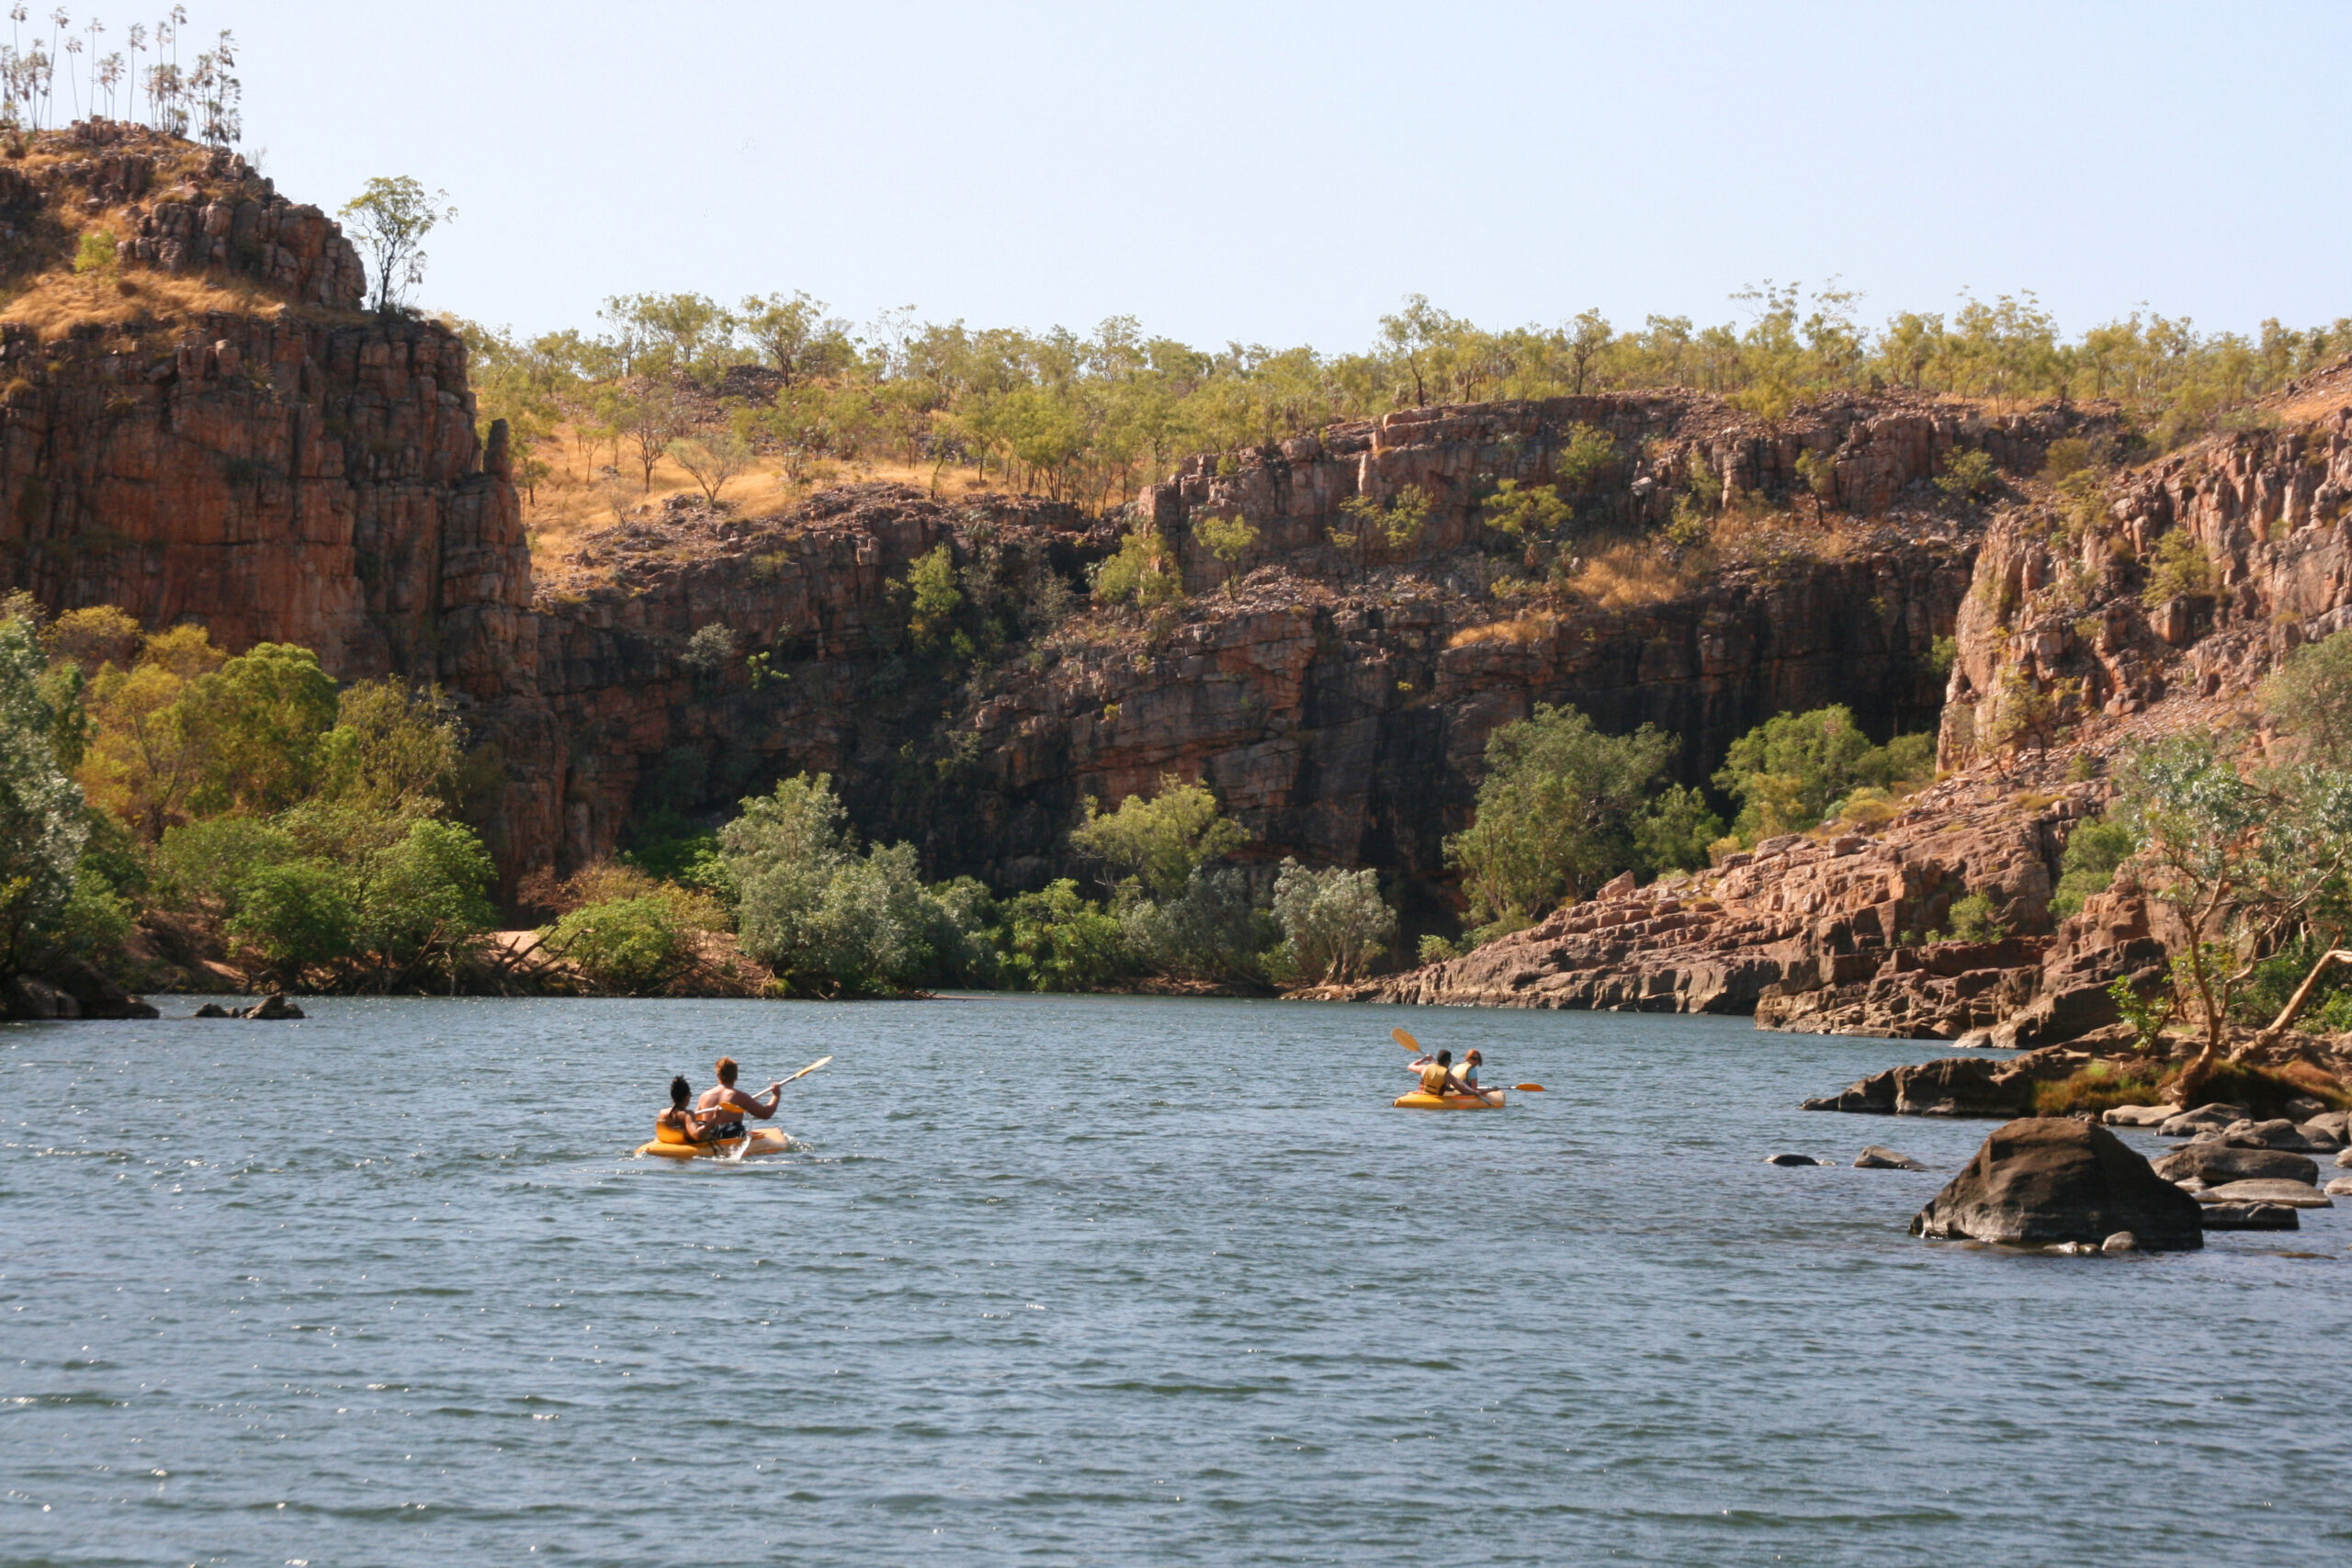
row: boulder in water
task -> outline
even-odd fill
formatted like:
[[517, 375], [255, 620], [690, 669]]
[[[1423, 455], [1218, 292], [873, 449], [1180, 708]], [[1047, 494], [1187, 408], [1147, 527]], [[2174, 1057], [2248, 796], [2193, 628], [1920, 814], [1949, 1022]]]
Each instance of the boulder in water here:
[[2102, 1113], [2101, 1121], [2107, 1126], [2157, 1127], [2179, 1115], [2175, 1108], [2165, 1105], [2123, 1105], [2109, 1108]]
[[306, 1015], [299, 1006], [288, 1001], [282, 992], [273, 992], [261, 1002], [238, 1011], [233, 1016], [250, 1020], [269, 1021], [303, 1019]]
[[2332, 1201], [2312, 1184], [2289, 1180], [2240, 1180], [2211, 1187], [2196, 1195], [2200, 1203], [2223, 1202], [2257, 1202], [2280, 1204], [2295, 1208], [2333, 1208]]
[[2296, 1230], [2301, 1227], [2296, 1209], [2286, 1205], [2271, 1203], [2241, 1202], [2214, 1204], [2204, 1207], [2201, 1216], [2203, 1230]]
[[1881, 1145], [1867, 1145], [1854, 1162], [1857, 1168], [1892, 1168], [1919, 1171], [1928, 1168], [1925, 1165], [1906, 1156]]
[[1807, 1167], [1817, 1166], [1824, 1163], [1811, 1156], [1794, 1153], [1777, 1153], [1765, 1156], [1764, 1163], [1783, 1167]]
[[2232, 1147], [2217, 1139], [2200, 1139], [2185, 1145], [2155, 1162], [2154, 1173], [2170, 1181], [2195, 1178], [2210, 1187], [2242, 1180], [2290, 1180], [2315, 1186], [2319, 1167], [2305, 1156], [2283, 1150]]
[[2233, 1122], [2245, 1118], [2245, 1108], [2217, 1102], [2185, 1111], [2165, 1121], [2158, 1127], [2159, 1134], [2168, 1137], [2193, 1137], [2207, 1132], [2218, 1132]]
[[2074, 1242], [2098, 1245], [2118, 1231], [2130, 1230], [2143, 1249], [2177, 1249], [2201, 1247], [2201, 1227], [2197, 1201], [2152, 1171], [2148, 1162], [2105, 1129], [2075, 1118], [2021, 1118], [1996, 1129], [1967, 1165], [1911, 1222], [1914, 1235], [2030, 1246]]

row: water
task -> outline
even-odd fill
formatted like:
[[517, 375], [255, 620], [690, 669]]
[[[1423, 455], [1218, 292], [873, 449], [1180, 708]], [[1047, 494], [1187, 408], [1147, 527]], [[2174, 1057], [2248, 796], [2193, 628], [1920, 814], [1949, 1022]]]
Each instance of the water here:
[[[94, 1023], [0, 1027], [0, 1563], [1563, 1563], [2264, 1562], [2346, 1550], [2344, 1344], [2352, 1322], [2345, 1211], [2314, 1212], [2299, 1235], [2222, 1235], [2203, 1254], [2078, 1259], [1915, 1242], [1905, 1222], [1983, 1137], [1986, 1124], [1802, 1114], [1793, 1102], [1931, 1046], [1757, 1033], [1743, 1021], [1118, 999], [998, 998], [866, 1006], [585, 1001], [326, 1001], [307, 1023]], [[630, 1159], [673, 1070], [703, 1082], [722, 1050], [762, 1083], [831, 1052], [840, 1059], [786, 1092], [799, 1154], [732, 1168]], [[1500, 1115], [1398, 1112], [1400, 1021], [1432, 1043], [1486, 1049], [1489, 1080], [1549, 1083]], [[1864, 1142], [1885, 1141], [1939, 1168], [1921, 1175], [1845, 1166]], [[1763, 1166], [1779, 1148], [1838, 1158], [1826, 1170]]]

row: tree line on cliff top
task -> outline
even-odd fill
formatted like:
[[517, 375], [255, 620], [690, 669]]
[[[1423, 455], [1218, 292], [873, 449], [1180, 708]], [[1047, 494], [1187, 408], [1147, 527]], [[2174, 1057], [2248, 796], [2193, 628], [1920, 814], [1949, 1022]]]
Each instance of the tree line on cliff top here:
[[[1964, 299], [1951, 312], [1898, 312], [1873, 329], [1860, 320], [1859, 294], [1770, 283], [1736, 296], [1745, 319], [1709, 325], [1657, 315], [1629, 330], [1589, 310], [1557, 326], [1486, 329], [1414, 297], [1380, 321], [1374, 344], [1355, 354], [1237, 344], [1209, 350], [1148, 333], [1134, 318], [1113, 318], [1087, 334], [919, 321], [911, 306], [858, 328], [805, 292], [752, 297], [734, 306], [698, 293], [641, 293], [607, 299], [596, 328], [525, 336], [464, 321], [481, 418], [508, 420], [530, 482], [545, 469], [535, 452], [561, 431], [574, 450], [648, 486], [664, 457], [684, 465], [715, 497], [757, 457], [794, 481], [853, 463], [969, 464], [998, 483], [1102, 511], [1193, 452], [1230, 452], [1409, 406], [1684, 386], [1713, 393], [1768, 420], [1819, 396], [1893, 388], [2005, 400], [2112, 399], [2123, 405], [2146, 449], [2161, 450], [2247, 417], [2244, 404], [2352, 349], [2352, 318], [2301, 331], [2266, 321], [2257, 335], [2199, 332], [2188, 319], [2136, 312], [2069, 337], [2030, 293]], [[759, 381], [728, 377], [738, 365], [765, 367]]]

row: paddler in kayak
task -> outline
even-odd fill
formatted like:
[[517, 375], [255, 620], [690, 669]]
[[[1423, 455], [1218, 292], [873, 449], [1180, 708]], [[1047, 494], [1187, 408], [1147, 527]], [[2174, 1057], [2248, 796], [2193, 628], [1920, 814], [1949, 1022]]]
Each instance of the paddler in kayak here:
[[1481, 1089], [1478, 1081], [1479, 1070], [1483, 1060], [1481, 1052], [1474, 1047], [1465, 1053], [1461, 1066], [1456, 1069], [1456, 1079], [1466, 1092], [1483, 1099], [1488, 1098], [1487, 1093]]
[[718, 1123], [708, 1134], [714, 1138], [733, 1138], [746, 1135], [742, 1119], [746, 1115], [761, 1120], [772, 1119], [780, 1104], [782, 1082], [773, 1082], [759, 1097], [744, 1093], [735, 1087], [740, 1067], [731, 1056], [722, 1056], [715, 1066], [719, 1082], [699, 1098], [696, 1110], [707, 1116], [718, 1113]]
[[1475, 1089], [1464, 1084], [1453, 1069], [1451, 1050], [1440, 1050], [1434, 1058], [1425, 1062], [1419, 1068], [1419, 1087], [1423, 1093], [1441, 1098], [1450, 1094], [1475, 1093]]
[[719, 1117], [701, 1115], [688, 1107], [693, 1094], [689, 1081], [682, 1076], [674, 1076], [670, 1084], [671, 1106], [657, 1116], [657, 1129], [670, 1129], [679, 1134], [684, 1141], [690, 1144], [709, 1141], [713, 1135], [712, 1130], [719, 1122]]

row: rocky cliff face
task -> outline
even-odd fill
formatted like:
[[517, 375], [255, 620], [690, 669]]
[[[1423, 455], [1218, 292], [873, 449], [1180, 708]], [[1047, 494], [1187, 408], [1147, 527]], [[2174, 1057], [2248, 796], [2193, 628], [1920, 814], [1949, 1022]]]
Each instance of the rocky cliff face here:
[[[1709, 872], [1635, 890], [1628, 877], [1598, 897], [1459, 960], [1336, 992], [1358, 998], [1427, 1003], [1754, 1012], [1761, 1026], [2035, 1047], [2118, 1023], [2106, 987], [2118, 975], [2147, 978], [2187, 938], [2174, 917], [2125, 882], [2053, 925], [2048, 903], [2064, 839], [2074, 824], [2104, 809], [2109, 786], [2095, 776], [2129, 745], [2170, 734], [2226, 729], [2251, 722], [2253, 688], [2291, 649], [2352, 625], [2352, 367], [2342, 365], [2287, 391], [2248, 428], [2118, 475], [2085, 504], [2036, 491], [2013, 494], [1990, 529], [1956, 620], [1957, 651], [1940, 736], [1941, 761], [1957, 775], [1913, 797], [1901, 816], [1876, 829], [1774, 840]], [[1982, 893], [2015, 936], [1996, 943], [1925, 942], [1956, 897]]]
[[[2287, 651], [2352, 624], [2352, 365], [2340, 365], [2289, 390], [2263, 412], [2273, 423], [2212, 441], [2122, 476], [2095, 516], [2068, 518], [2047, 507], [2018, 507], [1993, 527], [1959, 621], [1959, 650], [1940, 742], [1947, 765], [1963, 765], [2040, 733], [2096, 735], [2175, 694], [2243, 696]], [[2167, 536], [2178, 533], [2189, 543], [2166, 570]]]
[[[545, 581], [539, 600], [539, 689], [569, 738], [556, 857], [570, 864], [609, 852], [650, 800], [699, 813], [803, 766], [842, 774], [850, 808], [868, 833], [918, 840], [935, 873], [976, 872], [1002, 886], [1029, 886], [1066, 870], [1058, 842], [1089, 796], [1114, 801], [1171, 773], [1210, 783], [1255, 836], [1261, 855], [1395, 869], [1411, 917], [1440, 923], [1442, 835], [1464, 823], [1487, 734], [1542, 702], [1576, 704], [1610, 729], [1652, 722], [1682, 737], [1684, 776], [1701, 780], [1733, 738], [1775, 712], [1845, 701], [1881, 734], [1931, 723], [1939, 684], [1927, 656], [1959, 611], [1974, 542], [1966, 526], [1922, 507], [1825, 555], [1724, 568], [1652, 603], [1613, 609], [1499, 604], [1489, 591], [1500, 540], [1477, 520], [1477, 502], [1501, 478], [1544, 484], [1576, 425], [1607, 430], [1621, 457], [1577, 494], [1586, 529], [1629, 528], [1667, 515], [1693, 463], [1734, 496], [1788, 481], [1806, 451], [1857, 505], [1911, 497], [1952, 449], [1975, 445], [2019, 465], [2093, 416], [2051, 411], [2001, 422], [1924, 402], [1838, 409], [1766, 434], [1710, 399], [1677, 394], [1413, 411], [1247, 455], [1221, 475], [1204, 459], [1142, 495], [1136, 512], [1174, 547], [1193, 599], [1155, 617], [1086, 616], [1051, 626], [1023, 612], [1004, 656], [951, 670], [909, 645], [904, 601], [891, 590], [915, 555], [949, 544], [969, 592], [1034, 605], [1047, 574], [1070, 593], [1116, 536], [1037, 506], [947, 506], [913, 492], [844, 491], [777, 519], [693, 522], [690, 513], [615, 529]], [[1392, 498], [1408, 484], [1434, 498], [1429, 523], [1410, 547], [1370, 565], [1329, 540], [1350, 497]], [[754, 689], [742, 671], [696, 673], [686, 660], [691, 634], [716, 624], [775, 674]], [[1208, 513], [1246, 518], [1260, 537], [1237, 574], [1201, 548], [1189, 525]]]

